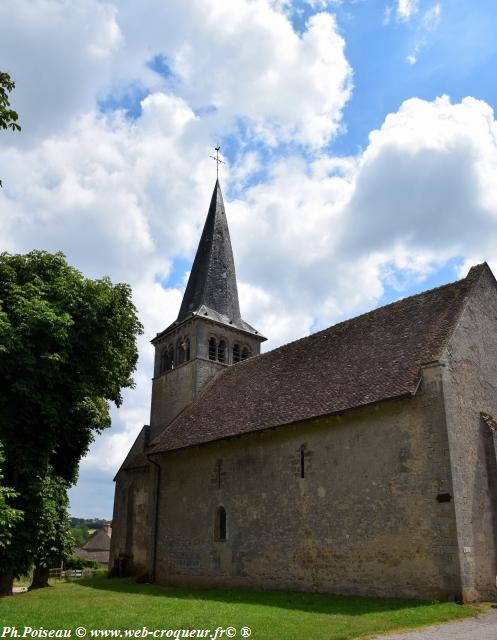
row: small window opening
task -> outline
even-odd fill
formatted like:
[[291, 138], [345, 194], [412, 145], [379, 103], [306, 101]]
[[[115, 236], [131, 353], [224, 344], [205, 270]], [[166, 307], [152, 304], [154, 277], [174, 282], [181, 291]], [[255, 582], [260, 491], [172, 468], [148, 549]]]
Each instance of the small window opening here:
[[182, 346], [185, 356], [185, 361], [189, 361], [190, 359], [190, 342], [189, 338], [187, 338], [183, 341]]
[[209, 343], [209, 359], [211, 360], [215, 360], [216, 358], [217, 347], [215, 338], [210, 338]]
[[227, 523], [226, 512], [223, 506], [219, 506], [216, 512], [216, 517], [215, 536], [216, 540], [221, 541], [225, 541], [226, 539], [227, 527]]
[[174, 349], [172, 345], [170, 345], [169, 348], [169, 364], [168, 368], [170, 369], [174, 369], [175, 364], [174, 357]]
[[451, 494], [447, 493], [439, 493], [436, 498], [439, 503], [441, 503], [450, 502], [452, 498]]
[[240, 351], [240, 346], [237, 344], [236, 343], [233, 347], [233, 363], [237, 363], [240, 362], [241, 358]]
[[218, 361], [221, 362], [225, 362], [226, 348], [226, 342], [222, 339], [219, 343], [217, 351]]
[[184, 350], [182, 346], [182, 340], [178, 338], [176, 351], [177, 353], [177, 363], [178, 365], [183, 363], [184, 359]]
[[300, 476], [301, 478], [305, 478], [305, 447], [303, 444], [300, 448]]
[[250, 356], [250, 353], [248, 347], [243, 347], [241, 354], [241, 359], [242, 361], [246, 359]]
[[162, 373], [168, 370], [169, 368], [169, 361], [167, 348], [163, 348], [162, 353], [161, 351], [160, 366], [160, 373]]

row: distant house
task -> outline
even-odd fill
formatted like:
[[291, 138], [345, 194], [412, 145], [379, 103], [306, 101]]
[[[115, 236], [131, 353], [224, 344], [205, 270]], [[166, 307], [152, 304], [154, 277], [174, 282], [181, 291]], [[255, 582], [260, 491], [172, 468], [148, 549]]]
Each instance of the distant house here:
[[74, 550], [74, 555], [75, 555], [85, 560], [95, 561], [99, 564], [99, 568], [108, 569], [112, 529], [110, 523], [107, 523], [100, 529], [95, 532], [84, 546]]

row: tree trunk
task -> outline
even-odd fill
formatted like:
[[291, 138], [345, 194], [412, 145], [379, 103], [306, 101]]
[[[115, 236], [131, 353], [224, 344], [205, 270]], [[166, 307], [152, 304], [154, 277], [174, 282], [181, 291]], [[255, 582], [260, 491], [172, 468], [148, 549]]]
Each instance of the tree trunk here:
[[43, 567], [35, 566], [33, 574], [32, 582], [28, 590], [48, 587], [50, 586], [48, 582], [49, 576], [49, 567]]
[[0, 596], [9, 596], [13, 594], [13, 585], [14, 575], [13, 570], [8, 570], [0, 573]]

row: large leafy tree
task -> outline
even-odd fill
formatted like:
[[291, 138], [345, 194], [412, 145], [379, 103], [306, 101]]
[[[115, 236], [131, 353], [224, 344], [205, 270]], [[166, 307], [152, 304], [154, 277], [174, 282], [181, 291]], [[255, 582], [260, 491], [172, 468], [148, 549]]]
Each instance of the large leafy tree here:
[[[67, 483], [75, 482], [79, 462], [97, 433], [110, 426], [109, 402], [122, 403], [121, 389], [134, 386], [132, 376], [137, 360], [136, 336], [142, 331], [131, 297], [130, 287], [124, 284], [112, 284], [109, 279], [91, 280], [67, 264], [63, 254], [33, 251], [25, 255], [0, 254], [0, 439], [5, 449], [5, 483], [19, 494], [14, 505], [25, 513], [26, 522], [37, 517], [39, 502], [33, 483], [39, 477], [40, 490], [46, 476], [51, 475]], [[13, 534], [13, 542], [8, 550], [0, 550], [0, 594], [10, 592], [13, 576], [23, 572], [35, 559], [33, 550], [37, 545], [35, 528], [18, 526]]]

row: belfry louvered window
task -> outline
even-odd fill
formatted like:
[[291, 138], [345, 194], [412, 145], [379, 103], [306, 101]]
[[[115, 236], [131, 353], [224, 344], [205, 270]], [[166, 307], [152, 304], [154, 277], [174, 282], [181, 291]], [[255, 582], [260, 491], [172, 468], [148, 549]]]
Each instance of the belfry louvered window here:
[[250, 352], [248, 348], [249, 347], [243, 347], [241, 354], [241, 359], [242, 361], [246, 359], [250, 356]]
[[220, 340], [217, 351], [217, 358], [219, 362], [223, 362], [224, 364], [226, 357], [226, 343], [224, 340]]
[[209, 359], [212, 360], [216, 360], [217, 352], [217, 348], [216, 339], [212, 337], [209, 341]]
[[168, 355], [167, 346], [162, 349], [160, 360], [160, 373], [162, 373], [168, 370], [169, 368], [169, 359]]
[[189, 338], [185, 338], [182, 345], [184, 350], [185, 356], [185, 361], [189, 361], [190, 359], [190, 342]]
[[177, 342], [176, 353], [177, 355], [176, 360], [176, 364], [178, 365], [183, 363], [184, 359], [184, 350], [182, 344], [183, 341], [180, 337]]
[[240, 362], [241, 358], [240, 349], [240, 345], [236, 344], [233, 347], [233, 363], [237, 363]]

